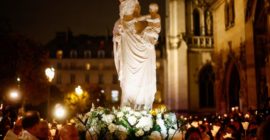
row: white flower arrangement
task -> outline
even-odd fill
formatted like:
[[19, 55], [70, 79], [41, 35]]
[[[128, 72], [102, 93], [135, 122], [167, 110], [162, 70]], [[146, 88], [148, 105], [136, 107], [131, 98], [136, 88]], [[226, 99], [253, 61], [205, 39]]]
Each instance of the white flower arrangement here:
[[93, 140], [93, 138], [104, 139], [151, 139], [169, 139], [173, 137], [179, 130], [178, 124], [175, 113], [165, 113], [158, 110], [155, 114], [151, 111], [136, 111], [128, 107], [117, 109], [113, 108], [112, 110], [100, 107], [96, 108], [92, 107], [90, 111], [83, 116], [82, 115], [76, 116], [79, 121], [75, 121], [76, 124], [79, 123], [78, 126], [82, 127], [81, 123], [85, 128], [80, 130], [87, 130], [88, 136], [89, 134]]

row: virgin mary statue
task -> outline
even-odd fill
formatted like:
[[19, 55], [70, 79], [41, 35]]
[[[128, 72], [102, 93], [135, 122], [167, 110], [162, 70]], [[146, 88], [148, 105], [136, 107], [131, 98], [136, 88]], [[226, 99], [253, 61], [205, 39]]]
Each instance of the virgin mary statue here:
[[156, 91], [156, 64], [155, 47], [152, 42], [145, 38], [145, 34], [148, 30], [145, 29], [149, 27], [146, 20], [147, 16], [140, 16], [140, 6], [138, 0], [120, 0], [120, 16], [119, 20], [115, 24], [113, 33], [114, 35], [113, 39], [114, 45], [114, 56], [115, 64], [119, 79], [121, 88], [122, 89], [121, 106], [128, 106], [138, 110], [145, 109], [151, 109], [154, 99]]

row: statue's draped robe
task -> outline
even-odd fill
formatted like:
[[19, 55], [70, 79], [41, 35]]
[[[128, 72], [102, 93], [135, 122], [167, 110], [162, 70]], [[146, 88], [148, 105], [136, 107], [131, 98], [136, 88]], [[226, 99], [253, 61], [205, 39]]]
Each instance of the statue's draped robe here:
[[125, 26], [122, 28], [119, 27], [121, 18], [115, 23], [114, 32], [114, 55], [115, 63], [119, 78], [122, 91], [121, 106], [130, 106], [134, 108], [138, 108], [151, 109], [152, 105], [156, 91], [156, 61], [155, 50], [154, 45], [142, 38], [142, 36], [136, 33], [135, 26], [135, 19], [125, 22]]

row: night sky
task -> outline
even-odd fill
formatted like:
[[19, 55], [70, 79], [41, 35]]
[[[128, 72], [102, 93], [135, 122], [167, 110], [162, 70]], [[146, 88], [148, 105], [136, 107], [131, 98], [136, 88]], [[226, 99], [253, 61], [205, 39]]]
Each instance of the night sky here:
[[[56, 32], [67, 31], [68, 27], [72, 30], [74, 35], [82, 34], [95, 35], [107, 35], [108, 31], [111, 32], [115, 21], [117, 20], [119, 16], [118, 8], [119, 2], [118, 0], [74, 0], [0, 0], [0, 18], [9, 21], [14, 32], [15, 31], [24, 34], [26, 36], [42, 43], [45, 43], [54, 38]], [[159, 12], [162, 16], [164, 22], [165, 4], [165, 0], [139, 0], [142, 7], [142, 14], [148, 14], [148, 7], [149, 3], [153, 2], [157, 2], [160, 7], [160, 12]]]

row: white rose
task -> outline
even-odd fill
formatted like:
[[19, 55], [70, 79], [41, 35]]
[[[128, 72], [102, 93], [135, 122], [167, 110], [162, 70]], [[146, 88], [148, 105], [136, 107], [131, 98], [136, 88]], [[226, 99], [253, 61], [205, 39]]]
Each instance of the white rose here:
[[153, 131], [149, 137], [150, 140], [162, 140], [162, 138], [159, 132], [157, 131]]
[[161, 134], [163, 139], [165, 139], [167, 136], [167, 131], [166, 127], [164, 123], [164, 120], [162, 119], [157, 119], [156, 122], [160, 127], [161, 129]]
[[117, 125], [117, 129], [122, 132], [127, 132], [127, 130], [124, 126], [120, 125]]
[[141, 119], [140, 117], [138, 124], [137, 122], [136, 128], [142, 128], [145, 130], [143, 131], [148, 131], [152, 128], [153, 124], [152, 118], [150, 117], [142, 117]]
[[112, 133], [117, 129], [117, 126], [111, 123], [112, 124], [109, 124], [108, 128], [111, 134]]
[[144, 135], [144, 131], [141, 129], [139, 129], [135, 134], [135, 136], [139, 137]]
[[133, 114], [137, 117], [141, 117], [141, 113], [139, 112], [133, 112]]
[[112, 122], [114, 119], [115, 118], [114, 115], [110, 114], [106, 115], [102, 115], [102, 121], [106, 122], [107, 124], [112, 123]]
[[117, 118], [121, 118], [125, 115], [124, 114], [123, 112], [119, 112], [116, 114]]
[[133, 116], [129, 116], [128, 118], [128, 122], [131, 123], [129, 124], [133, 126], [137, 121], [137, 118], [136, 117], [132, 115]]

